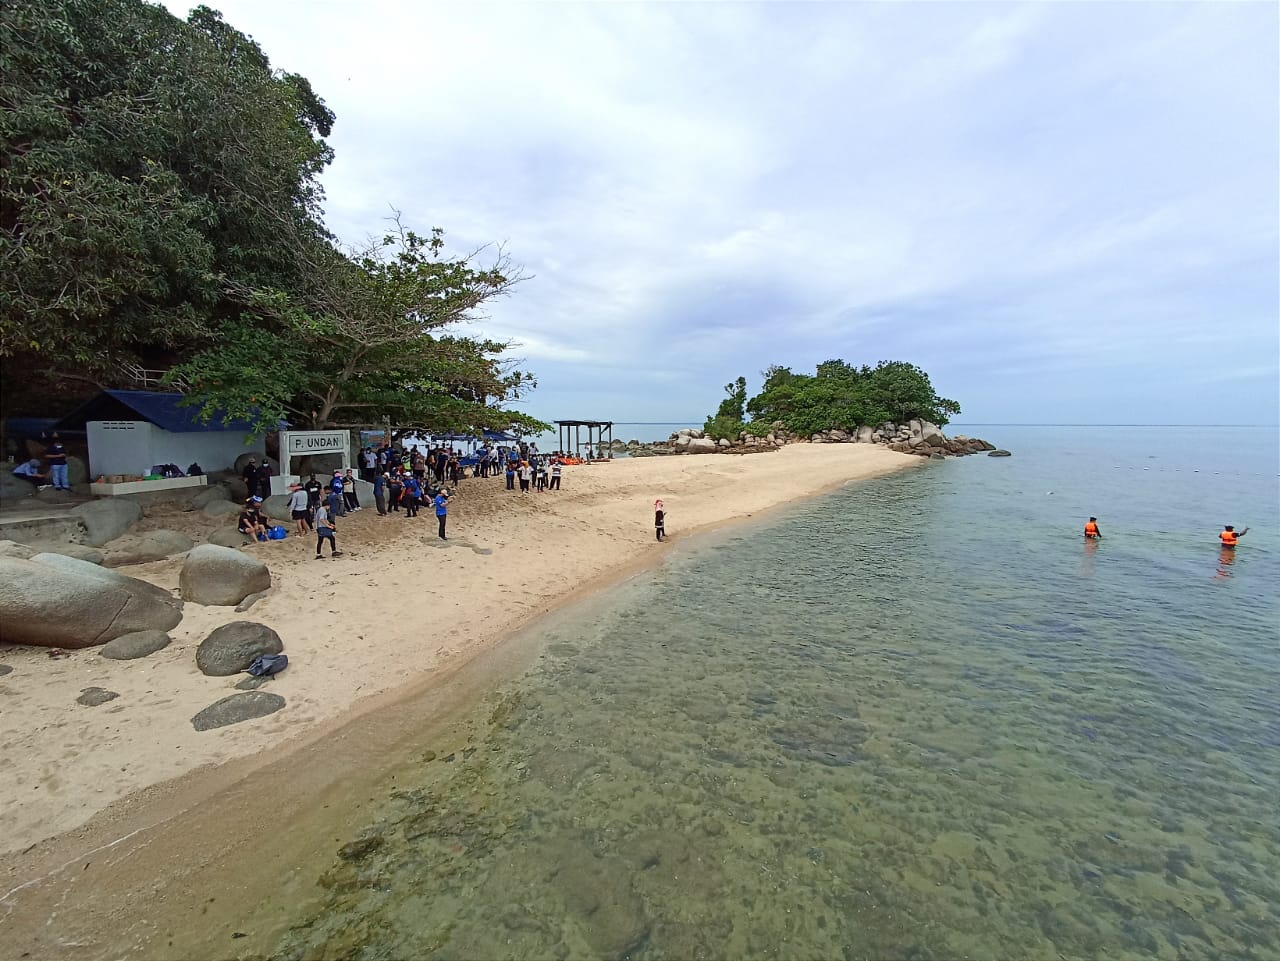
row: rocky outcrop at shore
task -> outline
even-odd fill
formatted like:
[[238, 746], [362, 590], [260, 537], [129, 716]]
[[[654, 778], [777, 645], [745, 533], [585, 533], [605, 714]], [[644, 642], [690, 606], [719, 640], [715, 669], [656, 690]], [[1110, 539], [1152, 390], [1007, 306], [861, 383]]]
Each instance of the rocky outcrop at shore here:
[[899, 452], [925, 457], [937, 455], [941, 458], [996, 451], [995, 446], [987, 441], [962, 435], [946, 436], [938, 426], [927, 421], [913, 419], [902, 425], [887, 422], [873, 426], [868, 425], [847, 429], [830, 429], [807, 436], [796, 435], [786, 430], [782, 422], [775, 422], [767, 433], [759, 435], [743, 431], [734, 439], [712, 439], [700, 428], [687, 428], [671, 434], [667, 441], [644, 444], [637, 441], [613, 441], [612, 449], [634, 457], [705, 453], [724, 453], [741, 454], [774, 451], [790, 444], [803, 443], [856, 443], [879, 444]]
[[7, 642], [74, 649], [103, 644], [123, 635], [144, 630], [166, 631], [176, 626], [182, 619], [182, 602], [159, 587], [63, 555], [45, 553], [30, 558], [0, 557], [0, 633]]

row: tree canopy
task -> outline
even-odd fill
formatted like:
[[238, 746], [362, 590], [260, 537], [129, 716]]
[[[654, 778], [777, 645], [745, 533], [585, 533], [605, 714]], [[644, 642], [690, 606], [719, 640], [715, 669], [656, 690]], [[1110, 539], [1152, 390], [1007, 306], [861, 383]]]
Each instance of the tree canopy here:
[[731, 395], [704, 427], [714, 437], [736, 437], [739, 432], [766, 433], [777, 421], [796, 434], [810, 434], [830, 428], [850, 429], [892, 421], [899, 424], [917, 417], [941, 425], [960, 412], [959, 404], [936, 393], [927, 374], [917, 366], [901, 361], [881, 361], [874, 366], [855, 367], [838, 358], [820, 363], [813, 375], [795, 373], [788, 368], [774, 365], [764, 369], [762, 391], [739, 406], [736, 420], [732, 415], [733, 388], [739, 385], [745, 398], [745, 378], [725, 387]]
[[503, 250], [447, 258], [439, 229], [423, 237], [406, 228], [357, 252], [341, 252], [322, 223], [320, 175], [334, 157], [327, 141], [336, 118], [304, 77], [274, 69], [260, 47], [207, 6], [195, 8], [186, 22], [143, 0], [6, 0], [0, 15], [0, 322], [0, 364], [6, 408], [15, 397], [63, 392], [69, 380], [105, 387], [131, 386], [128, 365], [172, 371], [170, 383], [187, 383], [204, 411], [253, 416], [265, 428], [280, 418], [316, 426], [390, 421], [428, 429], [520, 425], [529, 418], [500, 408], [535, 382], [505, 357], [505, 344], [466, 337], [457, 330], [489, 299], [506, 294], [522, 276]]

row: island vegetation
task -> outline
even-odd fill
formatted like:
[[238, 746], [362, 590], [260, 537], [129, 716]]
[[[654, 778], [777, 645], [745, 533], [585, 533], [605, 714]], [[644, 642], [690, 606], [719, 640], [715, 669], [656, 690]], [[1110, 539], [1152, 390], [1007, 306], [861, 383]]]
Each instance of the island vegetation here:
[[388, 230], [359, 249], [344, 249], [322, 223], [320, 175], [335, 157], [327, 139], [337, 119], [304, 77], [274, 68], [258, 45], [206, 6], [197, 7], [185, 21], [144, 0], [7, 0], [0, 22], [0, 345], [0, 399], [6, 410], [110, 387], [137, 387], [140, 371], [160, 371], [165, 386], [184, 391], [205, 415], [252, 419], [262, 431], [282, 421], [313, 428], [382, 424], [437, 430], [544, 428], [543, 424], [506, 406], [537, 384], [502, 342], [467, 335], [465, 325], [525, 278], [501, 246], [449, 254], [441, 229], [416, 230], [392, 215]]
[[838, 358], [820, 363], [812, 375], [793, 372], [790, 368], [773, 365], [762, 372], [764, 384], [760, 393], [748, 399], [746, 379], [742, 376], [725, 386], [726, 397], [704, 424], [703, 433], [714, 439], [736, 439], [743, 433], [766, 437], [777, 425], [794, 434], [806, 436], [832, 429], [851, 431], [859, 427], [890, 422], [903, 425], [914, 418], [941, 426], [960, 413], [959, 403], [937, 395], [925, 370], [903, 361], [882, 361], [873, 366], [855, 367]]

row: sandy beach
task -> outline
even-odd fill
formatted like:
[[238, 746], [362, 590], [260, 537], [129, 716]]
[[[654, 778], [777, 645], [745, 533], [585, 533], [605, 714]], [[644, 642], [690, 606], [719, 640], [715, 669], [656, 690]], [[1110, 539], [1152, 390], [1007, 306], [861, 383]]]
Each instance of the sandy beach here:
[[[338, 532], [345, 557], [315, 562], [312, 539], [291, 538], [248, 548], [267, 561], [274, 579], [271, 593], [247, 612], [189, 604], [168, 648], [143, 660], [110, 661], [91, 648], [54, 661], [43, 648], [0, 647], [0, 661], [14, 670], [0, 679], [0, 736], [5, 744], [6, 774], [0, 789], [4, 857], [0, 861], [0, 920], [45, 925], [37, 916], [42, 887], [66, 885], [65, 867], [91, 848], [122, 854], [158, 825], [182, 816], [253, 772], [319, 740], [342, 745], [344, 727], [369, 711], [388, 710], [409, 690], [416, 698], [446, 684], [459, 668], [554, 607], [657, 561], [668, 547], [697, 532], [742, 520], [847, 483], [923, 463], [919, 459], [869, 445], [795, 445], [766, 454], [631, 459], [566, 468], [562, 492], [508, 493], [500, 479], [468, 479], [451, 505], [448, 544], [437, 540], [434, 517], [379, 516], [370, 508], [345, 518]], [[287, 699], [287, 708], [269, 717], [203, 733], [193, 730], [191, 715], [231, 692], [238, 678], [206, 677], [195, 668], [194, 648], [214, 628], [240, 618], [266, 623], [282, 636], [291, 667], [268, 687]], [[176, 588], [180, 564], [170, 560], [121, 570], [167, 588]], [[82, 688], [101, 686], [121, 696], [94, 709], [75, 703]], [[653, 500], [666, 502], [668, 541], [658, 545], [652, 531]], [[172, 527], [183, 518], [152, 511], [145, 524]], [[351, 752], [334, 747], [333, 764], [352, 764]]]

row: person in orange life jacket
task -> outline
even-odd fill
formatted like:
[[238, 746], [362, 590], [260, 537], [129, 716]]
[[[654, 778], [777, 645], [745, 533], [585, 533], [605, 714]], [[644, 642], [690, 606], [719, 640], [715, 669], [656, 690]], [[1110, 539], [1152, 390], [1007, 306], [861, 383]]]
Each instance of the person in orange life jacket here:
[[1225, 525], [1224, 529], [1219, 535], [1222, 546], [1228, 548], [1235, 548], [1239, 538], [1245, 535], [1248, 531], [1247, 526], [1243, 531], [1235, 532], [1233, 525]]
[[1088, 539], [1101, 539], [1102, 536], [1097, 522], [1097, 518], [1091, 516], [1084, 526], [1084, 537]]

